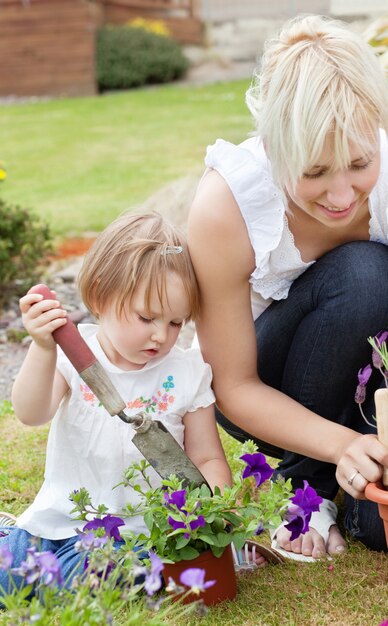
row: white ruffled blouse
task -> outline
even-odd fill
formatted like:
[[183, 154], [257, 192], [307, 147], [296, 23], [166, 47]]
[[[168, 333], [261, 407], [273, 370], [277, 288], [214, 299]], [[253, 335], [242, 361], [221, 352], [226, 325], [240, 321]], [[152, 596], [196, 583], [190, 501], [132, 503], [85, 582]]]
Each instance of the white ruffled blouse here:
[[[282, 190], [274, 183], [271, 170], [271, 165], [266, 155], [260, 138], [253, 137], [238, 145], [219, 139], [212, 145], [208, 147], [205, 162], [207, 167], [216, 170], [226, 181], [241, 211], [255, 255], [256, 266], [250, 277], [252, 311], [254, 320], [266, 309], [273, 300], [285, 299], [294, 280], [316, 261], [304, 262], [289, 229], [286, 212], [287, 202]], [[388, 244], [388, 142], [386, 133], [380, 130], [381, 167], [378, 181], [369, 198], [370, 220], [369, 226], [370, 240]]]

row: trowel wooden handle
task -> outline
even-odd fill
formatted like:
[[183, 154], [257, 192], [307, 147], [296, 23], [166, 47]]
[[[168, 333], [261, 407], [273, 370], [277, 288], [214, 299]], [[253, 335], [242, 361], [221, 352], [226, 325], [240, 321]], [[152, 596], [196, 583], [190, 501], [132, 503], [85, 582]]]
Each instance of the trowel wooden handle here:
[[[378, 439], [388, 448], [388, 389], [378, 389], [375, 393], [376, 418], [377, 424]], [[384, 486], [388, 487], [388, 467], [384, 467], [383, 473], [382, 482]]]
[[[103, 368], [80, 334], [74, 323], [68, 318], [67, 323], [53, 332], [53, 338], [63, 351], [82, 378], [111, 415], [116, 415], [126, 408], [126, 404], [120, 396]], [[39, 293], [46, 299], [56, 299], [55, 295], [45, 284], [40, 284], [30, 288], [29, 293]]]

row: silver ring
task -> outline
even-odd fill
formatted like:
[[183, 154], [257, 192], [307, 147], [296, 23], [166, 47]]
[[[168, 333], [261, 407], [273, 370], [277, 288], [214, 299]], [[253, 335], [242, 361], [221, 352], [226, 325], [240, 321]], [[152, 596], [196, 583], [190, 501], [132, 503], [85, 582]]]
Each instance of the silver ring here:
[[359, 470], [356, 470], [349, 478], [347, 481], [347, 483], [351, 486], [353, 482], [355, 477], [360, 473]]

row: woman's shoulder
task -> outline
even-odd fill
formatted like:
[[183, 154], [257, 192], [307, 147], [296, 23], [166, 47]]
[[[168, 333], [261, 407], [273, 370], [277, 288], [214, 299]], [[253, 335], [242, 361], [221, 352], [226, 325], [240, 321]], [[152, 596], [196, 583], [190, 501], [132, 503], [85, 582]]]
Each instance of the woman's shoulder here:
[[282, 190], [275, 184], [273, 180], [270, 162], [266, 155], [262, 141], [257, 137], [253, 137], [238, 145], [219, 139], [212, 146], [208, 147], [205, 162], [208, 167], [217, 171], [222, 177], [230, 189], [238, 206], [246, 226], [252, 247], [256, 252], [265, 253], [277, 246], [281, 238], [284, 227], [284, 218], [286, 207], [286, 202]]

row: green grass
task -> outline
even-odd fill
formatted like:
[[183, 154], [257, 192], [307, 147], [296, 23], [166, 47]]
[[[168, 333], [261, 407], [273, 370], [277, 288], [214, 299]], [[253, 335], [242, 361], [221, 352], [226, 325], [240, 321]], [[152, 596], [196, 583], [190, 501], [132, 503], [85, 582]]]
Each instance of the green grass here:
[[138, 205], [152, 193], [169, 182], [192, 173], [200, 175], [204, 168], [203, 162], [206, 146], [219, 137], [239, 142], [252, 130], [252, 121], [243, 99], [249, 80], [200, 87], [170, 86], [112, 93], [101, 96], [19, 104], [0, 107], [0, 124], [1, 136], [0, 161], [5, 161], [8, 177], [0, 189], [4, 199], [26, 206], [48, 221], [56, 235], [65, 236], [100, 230], [124, 209]]
[[[326, 560], [312, 564], [289, 562], [283, 565], [271, 566], [238, 577], [238, 594], [235, 601], [224, 603], [210, 609], [206, 617], [201, 620], [197, 617], [187, 618], [178, 622], [168, 621], [169, 626], [221, 626], [345, 626], [377, 626], [388, 617], [387, 592], [388, 578], [387, 555], [380, 553], [374, 553], [367, 550], [358, 543], [349, 539], [349, 551], [331, 562]], [[4, 402], [0, 407], [0, 426], [2, 434], [0, 441], [0, 510], [5, 510], [18, 514], [31, 502], [43, 479], [44, 453], [48, 427], [28, 428], [20, 424]], [[239, 452], [239, 443], [222, 433], [223, 440], [230, 462]], [[119, 626], [126, 626], [128, 618], [119, 616], [115, 623]], [[268, 542], [266, 536], [263, 541]]]

